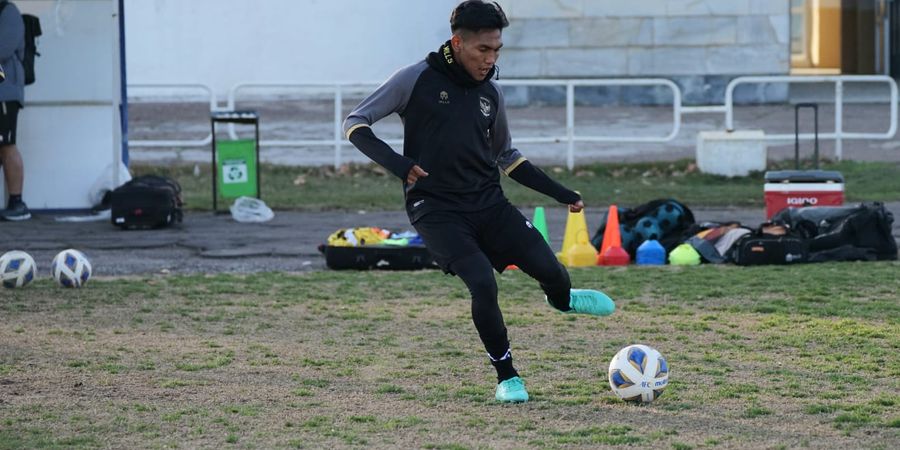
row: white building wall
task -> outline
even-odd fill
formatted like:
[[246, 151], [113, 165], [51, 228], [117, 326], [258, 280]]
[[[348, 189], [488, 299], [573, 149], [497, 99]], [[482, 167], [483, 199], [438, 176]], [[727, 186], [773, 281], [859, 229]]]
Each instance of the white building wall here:
[[230, 87], [240, 82], [333, 82], [382, 81], [399, 67], [416, 62], [435, 49], [449, 37], [449, 15], [457, 0], [125, 0], [128, 84], [176, 83], [202, 83], [212, 86], [218, 95], [224, 96]]
[[512, 24], [504, 36], [505, 50], [500, 63], [505, 75], [513, 77], [589, 77], [702, 76], [772, 74], [787, 74], [789, 70], [789, 2], [785, 0], [499, 0]]

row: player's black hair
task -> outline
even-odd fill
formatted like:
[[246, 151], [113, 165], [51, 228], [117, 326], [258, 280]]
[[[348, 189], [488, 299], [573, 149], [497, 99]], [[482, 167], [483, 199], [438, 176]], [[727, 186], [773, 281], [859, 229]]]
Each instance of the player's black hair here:
[[487, 2], [480, 0], [466, 0], [459, 4], [453, 11], [450, 18], [451, 31], [455, 33], [459, 30], [465, 30], [475, 32], [482, 30], [492, 30], [497, 29], [501, 30], [509, 25], [509, 22], [504, 11], [497, 2]]

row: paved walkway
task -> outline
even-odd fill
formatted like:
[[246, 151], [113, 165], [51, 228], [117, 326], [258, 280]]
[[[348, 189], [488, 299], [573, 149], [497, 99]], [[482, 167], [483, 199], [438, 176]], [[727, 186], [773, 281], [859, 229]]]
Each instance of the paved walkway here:
[[[670, 160], [694, 157], [698, 131], [724, 130], [724, 113], [684, 114], [681, 131], [673, 141], [653, 144], [605, 143], [577, 143], [575, 164], [598, 161], [630, 162]], [[330, 101], [316, 101], [283, 99], [275, 102], [241, 104], [241, 108], [255, 109], [260, 113], [261, 140], [325, 140], [334, 138], [333, 105]], [[131, 140], [201, 140], [209, 134], [208, 105], [192, 103], [136, 103], [129, 107], [129, 135]], [[671, 132], [673, 124], [672, 107], [611, 107], [578, 107], [576, 113], [576, 134], [583, 136], [643, 136], [664, 137]], [[535, 106], [508, 109], [513, 138], [565, 136], [565, 108], [558, 106]], [[793, 108], [789, 105], [736, 107], [735, 129], [760, 129], [769, 134], [791, 134], [794, 130]], [[333, 144], [314, 147], [263, 147], [260, 157], [265, 162], [290, 165], [332, 165], [336, 157]], [[890, 127], [888, 103], [872, 104], [845, 104], [844, 115], [844, 132], [886, 133]], [[132, 162], [153, 162], [210, 163], [210, 147], [204, 146], [180, 148], [130, 148]], [[844, 140], [842, 153], [845, 159], [887, 161], [900, 161], [900, 137], [889, 140]], [[565, 164], [568, 145], [560, 144], [516, 144], [531, 160], [544, 164]], [[402, 139], [402, 127], [395, 115], [375, 125], [376, 134], [386, 139]], [[834, 130], [834, 107], [823, 104], [820, 109], [820, 129], [823, 134]], [[793, 141], [785, 145], [769, 146], [769, 159], [779, 160], [793, 157]], [[369, 162], [364, 156], [349, 144], [342, 149], [342, 162]], [[824, 158], [835, 158], [834, 140], [822, 140], [821, 153]], [[802, 114], [801, 132], [812, 132], [812, 113], [805, 109]], [[803, 142], [800, 149], [806, 158], [812, 155], [812, 142]], [[346, 115], [355, 105], [355, 101], [348, 100], [343, 107]], [[248, 137], [249, 127], [244, 127], [241, 137]], [[219, 138], [227, 138], [224, 132]]]
[[[325, 269], [324, 259], [316, 249], [335, 229], [358, 226], [377, 226], [395, 231], [411, 229], [404, 212], [277, 212], [273, 221], [259, 224], [244, 224], [233, 221], [229, 215], [214, 215], [210, 213], [189, 213], [182, 224], [173, 228], [145, 231], [123, 231], [111, 225], [108, 221], [79, 223], [59, 222], [52, 216], [38, 215], [28, 222], [0, 222], [0, 252], [16, 249], [28, 251], [38, 263], [40, 276], [47, 276], [50, 261], [57, 252], [67, 248], [78, 248], [91, 257], [97, 275], [128, 275], [162, 273], [214, 273], [221, 272], [248, 273], [266, 271], [302, 272]], [[749, 226], [756, 226], [764, 220], [764, 209], [712, 208], [692, 207], [697, 222], [735, 220]], [[560, 248], [566, 220], [566, 210], [561, 206], [547, 209], [547, 220], [553, 248]], [[598, 226], [603, 210], [588, 208], [587, 213], [588, 227], [593, 232]], [[900, 202], [887, 204], [895, 217], [900, 217]], [[900, 219], [894, 225], [894, 236], [900, 238]], [[531, 209], [522, 209], [523, 214], [530, 218], [533, 213]]]

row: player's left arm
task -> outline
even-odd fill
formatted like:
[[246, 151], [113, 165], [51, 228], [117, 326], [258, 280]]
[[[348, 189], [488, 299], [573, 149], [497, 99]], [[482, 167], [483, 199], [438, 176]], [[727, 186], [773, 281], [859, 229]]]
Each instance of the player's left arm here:
[[569, 205], [570, 212], [580, 212], [585, 206], [579, 194], [567, 188], [551, 178], [544, 172], [529, 161], [516, 149], [511, 146], [511, 137], [509, 131], [504, 101], [500, 87], [495, 85], [500, 95], [500, 103], [497, 108], [497, 115], [492, 132], [493, 138], [492, 144], [494, 148], [495, 154], [499, 154], [497, 164], [503, 172], [518, 183], [552, 198], [563, 204]]

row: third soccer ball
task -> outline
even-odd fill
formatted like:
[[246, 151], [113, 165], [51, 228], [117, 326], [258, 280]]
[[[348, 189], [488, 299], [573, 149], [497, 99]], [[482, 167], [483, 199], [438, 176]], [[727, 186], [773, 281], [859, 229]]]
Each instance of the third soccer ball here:
[[74, 249], [67, 249], [57, 254], [54, 258], [51, 264], [51, 273], [54, 279], [61, 285], [65, 287], [76, 288], [84, 286], [92, 275], [92, 267], [90, 262], [82, 252]]
[[645, 345], [637, 344], [628, 346], [620, 350], [613, 358], [609, 366], [608, 377], [611, 388], [616, 395], [626, 401], [649, 403], [660, 396], [668, 383], [668, 365], [666, 360], [657, 350]]

